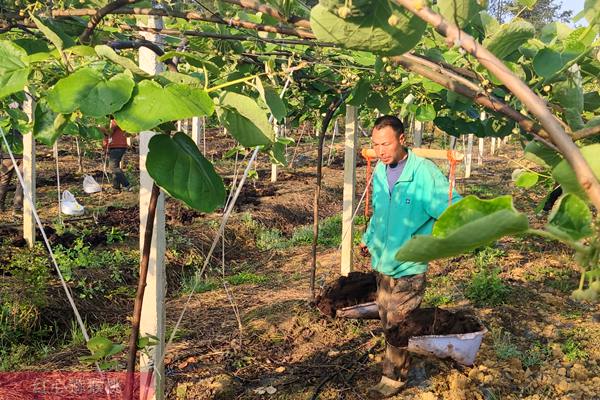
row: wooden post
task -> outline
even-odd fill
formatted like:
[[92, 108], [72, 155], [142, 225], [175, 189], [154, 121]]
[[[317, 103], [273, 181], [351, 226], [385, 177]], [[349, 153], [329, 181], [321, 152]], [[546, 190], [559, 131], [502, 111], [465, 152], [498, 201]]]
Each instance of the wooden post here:
[[191, 138], [195, 142], [199, 149], [201, 148], [202, 140], [203, 124], [203, 120], [199, 117], [193, 117], [192, 120]]
[[465, 178], [469, 178], [471, 173], [472, 160], [472, 156], [473, 142], [474, 134], [470, 133], [472, 134], [468, 134], [467, 139], [467, 146], [465, 160]]
[[352, 258], [353, 252], [353, 242], [354, 232], [352, 219], [355, 206], [356, 174], [356, 156], [358, 144], [357, 113], [357, 109], [352, 106], [346, 106], [345, 141], [344, 174], [343, 197], [343, 208], [341, 262], [341, 274], [347, 276], [353, 269], [353, 262]]
[[[23, 158], [22, 162], [24, 185], [23, 192], [24, 196], [23, 209], [23, 237], [31, 248], [35, 243], [36, 222], [34, 216], [32, 205], [35, 206], [36, 200], [36, 148], [33, 133], [29, 132], [23, 136]], [[23, 104], [23, 110], [27, 115], [31, 123], [34, 117], [35, 102], [26, 89], [26, 99]], [[31, 198], [33, 204], [25, 199]]]
[[490, 154], [493, 156], [495, 154], [496, 150], [496, 139], [497, 138], [493, 137], [491, 139], [491, 145]]
[[[140, 372], [153, 371], [152, 389], [155, 394], [150, 399], [160, 400], [164, 399], [164, 384], [165, 316], [165, 308], [164, 304], [166, 288], [166, 277], [164, 259], [166, 245], [165, 230], [164, 194], [160, 193], [157, 204], [148, 269], [147, 284], [144, 294], [140, 330], [140, 337], [151, 335], [158, 337], [158, 343], [154, 346], [150, 347], [148, 355], [141, 353], [140, 358]], [[144, 232], [146, 223], [149, 203], [153, 184], [153, 180], [148, 173], [146, 167], [146, 161], [149, 141], [157, 132], [146, 131], [140, 133], [139, 142], [140, 188], [139, 208], [140, 212], [140, 232]], [[158, 56], [152, 51], [142, 46], [139, 50], [139, 60], [140, 68], [151, 74], [160, 73], [163, 69], [163, 65], [157, 61]], [[148, 16], [147, 28], [163, 29], [162, 17]], [[146, 32], [139, 33], [147, 39], [155, 43], [161, 43], [160, 35]], [[143, 248], [144, 235], [140, 233], [140, 254]]]

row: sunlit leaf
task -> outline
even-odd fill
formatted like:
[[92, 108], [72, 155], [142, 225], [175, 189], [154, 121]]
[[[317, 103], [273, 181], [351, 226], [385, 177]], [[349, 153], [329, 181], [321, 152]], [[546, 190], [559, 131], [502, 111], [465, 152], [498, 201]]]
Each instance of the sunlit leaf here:
[[[425, 30], [426, 24], [419, 18], [402, 8], [386, 0], [374, 0], [367, 5], [367, 11], [362, 15], [342, 18], [322, 4], [318, 4], [312, 8], [310, 20], [312, 30], [320, 41], [337, 43], [345, 48], [370, 51], [381, 54], [401, 54], [413, 48], [419, 41]], [[399, 22], [395, 26], [391, 26], [388, 21], [393, 11]]]
[[490, 200], [481, 200], [474, 196], [468, 196], [446, 209], [435, 224], [431, 236], [417, 235], [407, 242], [396, 254], [396, 258], [401, 261], [426, 262], [435, 259], [455, 256], [489, 243], [507, 235], [524, 233], [528, 228], [528, 221], [526, 216], [517, 212], [512, 205], [512, 199], [509, 195]]
[[181, 132], [177, 132], [173, 137], [165, 134], [159, 134], [152, 137], [149, 144], [149, 152], [147, 158], [146, 165], [148, 172], [159, 186], [173, 197], [183, 201], [192, 208], [205, 212], [210, 212], [223, 204], [226, 194], [222, 179], [217, 174], [212, 165], [200, 152], [197, 146], [190, 137]]
[[484, 9], [481, 0], [438, 0], [437, 4], [438, 4], [440, 14], [447, 20], [452, 23], [457, 25], [462, 28], [468, 24]]
[[274, 140], [274, 132], [272, 127], [268, 120], [265, 110], [260, 107], [253, 98], [230, 92], [225, 92], [220, 99], [220, 107], [217, 108], [217, 114], [220, 121], [237, 140], [245, 147], [251, 147], [259, 145], [270, 145]]
[[[573, 170], [567, 161], [563, 160], [554, 167], [552, 174], [554, 178], [562, 187], [564, 193], [572, 193], [577, 195], [582, 198], [587, 199], [587, 195], [579, 183]], [[598, 156], [600, 153], [600, 144], [591, 144], [580, 149], [584, 158], [594, 173], [597, 179], [600, 177], [600, 157]]]
[[539, 175], [533, 172], [521, 170], [516, 174], [513, 177], [514, 182], [516, 187], [528, 188], [533, 187], [538, 181]]
[[145, 77], [151, 77], [151, 75], [139, 67], [136, 62], [126, 57], [118, 55], [112, 48], [106, 45], [98, 45], [94, 47], [94, 48], [98, 56], [104, 58], [108, 59], [113, 62], [129, 70], [133, 73], [140, 76]]
[[95, 117], [99, 117], [111, 114], [120, 109], [130, 100], [134, 85], [132, 77], [125, 73], [118, 74], [107, 80], [101, 73], [87, 66], [76, 71], [70, 75], [58, 81], [56, 85], [48, 91], [47, 100], [53, 111], [60, 113], [70, 113], [78, 109], [84, 114]]
[[0, 41], [0, 99], [14, 93], [24, 90], [30, 72], [30, 68], [28, 62], [24, 60], [27, 54], [22, 48], [8, 41]]
[[486, 48], [499, 58], [502, 59], [506, 58], [514, 52], [518, 50], [518, 47], [534, 36], [535, 32], [534, 26], [530, 23], [521, 19], [517, 19], [506, 24], [502, 24], [498, 30], [490, 37], [485, 39], [483, 43]]
[[548, 223], [545, 228], [550, 232], [561, 235], [560, 233], [568, 235], [571, 239], [576, 241], [592, 235], [593, 231], [591, 226], [592, 220], [592, 214], [586, 203], [580, 198], [573, 194], [569, 193], [562, 196], [555, 204], [548, 218]]
[[134, 133], [152, 129], [165, 122], [179, 120], [199, 116], [211, 115], [214, 110], [214, 103], [204, 90], [179, 84], [169, 84], [164, 87], [153, 81], [144, 80], [134, 88], [132, 99], [120, 110], [114, 114], [119, 126], [126, 131]]

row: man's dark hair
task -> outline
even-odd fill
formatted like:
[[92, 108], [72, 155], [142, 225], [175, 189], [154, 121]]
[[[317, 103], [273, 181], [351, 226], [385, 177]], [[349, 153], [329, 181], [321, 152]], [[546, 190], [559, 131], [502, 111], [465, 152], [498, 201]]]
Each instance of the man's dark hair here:
[[378, 130], [389, 126], [393, 129], [397, 137], [398, 137], [404, 133], [404, 128], [403, 124], [401, 120], [395, 116], [391, 115], [385, 115], [376, 119], [374, 123], [373, 130]]

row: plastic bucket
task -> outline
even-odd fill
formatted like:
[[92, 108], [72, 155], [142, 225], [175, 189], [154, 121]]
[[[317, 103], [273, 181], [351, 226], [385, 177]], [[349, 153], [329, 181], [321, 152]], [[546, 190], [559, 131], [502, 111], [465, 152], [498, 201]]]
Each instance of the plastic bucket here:
[[409, 338], [407, 350], [416, 353], [426, 355], [433, 355], [439, 358], [445, 358], [449, 357], [461, 364], [469, 366], [473, 364], [487, 329], [482, 326], [482, 330], [476, 332], [460, 334], [440, 335], [417, 336]]

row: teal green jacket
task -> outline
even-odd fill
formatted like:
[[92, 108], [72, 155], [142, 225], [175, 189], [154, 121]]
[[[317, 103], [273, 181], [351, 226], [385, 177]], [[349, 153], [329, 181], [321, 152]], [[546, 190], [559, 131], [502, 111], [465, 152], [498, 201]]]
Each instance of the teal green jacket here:
[[[373, 178], [373, 190], [372, 203], [373, 213], [362, 241], [368, 248], [372, 258], [372, 267], [377, 271], [395, 278], [427, 272], [427, 263], [401, 262], [395, 259], [395, 255], [402, 245], [415, 235], [426, 235], [431, 234], [434, 222], [448, 206], [449, 182], [436, 165], [430, 160], [417, 156], [409, 149], [408, 157], [404, 170], [390, 193], [387, 178], [385, 164], [379, 162], [375, 168]], [[452, 204], [462, 197], [454, 190], [452, 200]]]

